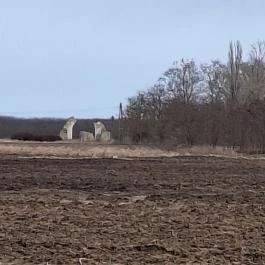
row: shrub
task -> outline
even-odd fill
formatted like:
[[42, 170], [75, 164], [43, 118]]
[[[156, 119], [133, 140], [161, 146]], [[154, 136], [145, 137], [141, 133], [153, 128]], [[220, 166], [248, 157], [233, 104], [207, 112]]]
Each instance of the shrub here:
[[13, 135], [12, 134], [11, 139], [15, 140], [30, 141], [45, 141], [49, 142], [58, 141], [62, 140], [60, 136], [54, 135], [36, 135], [28, 133], [17, 133]]

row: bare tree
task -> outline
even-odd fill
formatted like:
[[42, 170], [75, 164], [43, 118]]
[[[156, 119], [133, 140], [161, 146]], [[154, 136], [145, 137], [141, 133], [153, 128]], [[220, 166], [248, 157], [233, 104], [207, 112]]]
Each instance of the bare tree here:
[[252, 45], [252, 48], [249, 55], [249, 62], [245, 65], [247, 65], [245, 72], [245, 80], [249, 90], [249, 97], [253, 100], [257, 100], [264, 99], [265, 95], [265, 46], [265, 42], [258, 41], [257, 43]]
[[239, 96], [241, 85], [241, 74], [242, 54], [242, 49], [241, 45], [239, 41], [235, 42], [237, 43], [230, 42], [229, 46], [228, 59], [228, 85], [225, 89], [227, 96], [228, 102], [229, 100], [233, 107], [234, 106], [238, 104], [239, 104]]
[[199, 83], [201, 80], [201, 74], [198, 68], [193, 60], [186, 60], [182, 59], [180, 64], [177, 62], [174, 63], [174, 66], [164, 73], [163, 80], [165, 81], [167, 89], [169, 96], [174, 99], [178, 99], [181, 101], [188, 103], [193, 101], [196, 99], [197, 93], [199, 90]]
[[147, 106], [149, 114], [150, 119], [157, 120], [161, 120], [163, 111], [163, 109], [166, 99], [166, 92], [163, 85], [159, 83], [157, 84], [156, 84], [148, 90], [146, 95], [147, 101]]
[[205, 87], [206, 98], [208, 102], [220, 102], [224, 101], [225, 93], [226, 81], [227, 83], [226, 76], [227, 70], [226, 66], [219, 61], [218, 60], [214, 60], [209, 64], [202, 64], [201, 67], [202, 70]]
[[132, 119], [139, 120], [144, 116], [145, 116], [147, 112], [146, 109], [146, 92], [138, 92], [138, 94], [136, 96], [128, 98], [128, 104], [126, 110], [126, 116], [130, 117]]

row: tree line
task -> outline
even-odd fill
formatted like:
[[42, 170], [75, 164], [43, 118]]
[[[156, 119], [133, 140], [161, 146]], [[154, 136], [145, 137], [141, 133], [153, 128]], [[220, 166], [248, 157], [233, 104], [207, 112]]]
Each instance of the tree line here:
[[124, 121], [125, 134], [136, 142], [145, 143], [158, 143], [171, 146], [180, 145], [198, 145], [227, 146], [250, 152], [265, 152], [265, 41], [259, 41], [252, 45], [244, 60], [241, 42], [237, 41], [229, 44], [227, 63], [223, 63], [219, 60], [213, 60], [209, 63], [198, 64], [193, 60], [184, 59], [174, 62], [172, 66], [159, 77], [157, 82], [145, 91], [140, 91], [134, 96], [130, 97], [124, 114]]
[[[41, 139], [45, 136], [45, 137], [52, 138], [59, 135], [60, 131], [65, 123], [66, 123], [67, 119], [47, 118], [26, 118], [28, 119], [3, 116], [0, 116], [0, 138], [19, 138], [20, 136], [32, 138], [32, 135], [37, 137]], [[118, 120], [113, 117], [109, 119], [77, 119], [77, 122], [73, 128], [73, 138], [78, 139], [80, 131], [88, 131], [94, 133], [94, 127], [93, 123], [97, 121], [103, 122], [107, 129], [107, 130], [111, 131], [111, 134], [114, 139], [118, 139]]]

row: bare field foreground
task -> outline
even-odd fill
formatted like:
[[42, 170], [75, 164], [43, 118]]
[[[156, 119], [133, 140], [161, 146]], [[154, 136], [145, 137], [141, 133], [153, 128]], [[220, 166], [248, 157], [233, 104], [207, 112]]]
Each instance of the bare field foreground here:
[[[53, 156], [55, 151], [45, 153], [45, 158], [40, 151], [34, 153], [37, 147], [33, 142], [31, 147], [32, 153], [26, 156], [26, 145], [17, 147], [15, 143], [0, 143], [0, 264], [50, 264], [75, 264], [79, 265], [94, 264], [210, 264], [265, 264], [265, 160], [195, 155], [168, 157], [148, 157], [125, 159], [102, 158], [96, 159], [76, 156], [69, 159]], [[8, 152], [2, 148], [10, 145], [25, 151], [19, 154], [15, 148]]]

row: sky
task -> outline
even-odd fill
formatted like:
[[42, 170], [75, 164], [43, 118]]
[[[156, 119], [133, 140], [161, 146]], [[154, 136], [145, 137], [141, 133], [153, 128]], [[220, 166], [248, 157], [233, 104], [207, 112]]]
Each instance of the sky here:
[[58, 117], [65, 118], [72, 116], [79, 118], [107, 118], [118, 115], [119, 102], [126, 104], [127, 98], [153, 85], [160, 76], [171, 66], [173, 62], [182, 58], [195, 60], [200, 63], [218, 59], [226, 63], [229, 42], [240, 40], [246, 56], [250, 45], [265, 38], [265, 14], [265, 0], [72, 0], [0, 0], [0, 115], [23, 117]]

